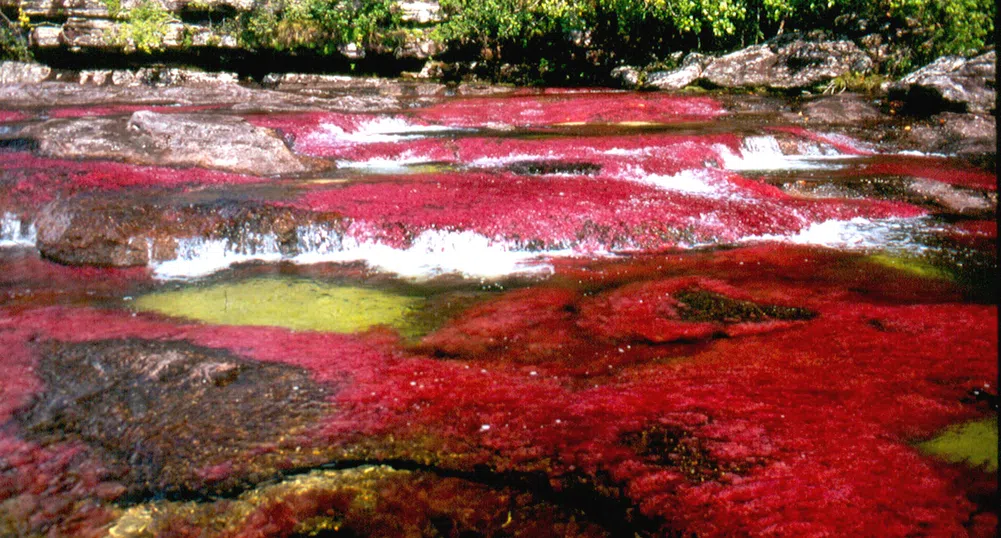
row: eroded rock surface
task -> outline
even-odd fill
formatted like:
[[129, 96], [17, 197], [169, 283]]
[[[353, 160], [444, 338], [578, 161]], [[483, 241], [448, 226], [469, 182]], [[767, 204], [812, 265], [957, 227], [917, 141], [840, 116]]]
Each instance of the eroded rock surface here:
[[678, 69], [665, 72], [655, 72], [647, 79], [650, 85], [664, 89], [678, 89], [697, 82], [703, 82], [716, 87], [728, 88], [763, 87], [784, 90], [813, 87], [850, 72], [859, 73], [869, 72], [873, 67], [871, 59], [851, 41], [809, 41], [794, 35], [780, 38], [764, 44], [754, 45], [720, 57], [707, 57], [698, 53], [689, 54]]
[[241, 118], [216, 114], [162, 114], [150, 111], [137, 111], [127, 121], [122, 118], [87, 118], [49, 121], [26, 129], [20, 135], [37, 140], [39, 153], [50, 157], [115, 159], [137, 164], [152, 164], [172, 166], [191, 166], [257, 175], [272, 175], [304, 172], [310, 168], [292, 152], [284, 142], [270, 130], [253, 126]]
[[51, 203], [40, 214], [37, 221], [37, 247], [45, 257], [70, 265], [139, 266], [154, 262], [174, 259], [179, 255], [178, 242], [186, 238], [223, 241], [230, 249], [241, 253], [271, 248], [286, 254], [295, 254], [301, 240], [301, 229], [312, 224], [325, 226], [335, 234], [339, 224], [336, 215], [319, 213], [262, 204], [242, 204], [238, 201], [209, 201], [201, 203], [167, 202], [158, 205], [124, 196], [103, 196], [81, 195]]
[[295, 450], [295, 437], [330, 410], [325, 401], [329, 389], [315, 383], [305, 371], [294, 367], [244, 360], [230, 353], [181, 342], [127, 339], [74, 343], [54, 342], [43, 346], [38, 372], [46, 387], [16, 419], [29, 436], [44, 442], [82, 441], [114, 468], [123, 468], [123, 483], [131, 493], [145, 493], [233, 487], [252, 476], [256, 480], [309, 459]]
[[985, 114], [994, 110], [996, 97], [995, 81], [996, 65], [996, 52], [992, 51], [971, 59], [955, 56], [943, 57], [928, 65], [906, 76], [890, 88], [891, 98], [905, 99], [909, 107], [916, 112], [925, 114], [938, 112], [944, 110]]

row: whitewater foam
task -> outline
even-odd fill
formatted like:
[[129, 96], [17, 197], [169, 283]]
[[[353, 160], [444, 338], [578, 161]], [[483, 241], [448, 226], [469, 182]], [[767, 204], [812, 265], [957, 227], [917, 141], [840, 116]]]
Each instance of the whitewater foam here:
[[283, 253], [275, 236], [259, 235], [253, 249], [235, 246], [226, 240], [195, 238], [178, 240], [177, 258], [152, 263], [154, 277], [165, 280], [197, 278], [225, 269], [234, 264], [256, 261], [263, 262], [286, 261], [299, 264], [331, 262], [364, 262], [374, 269], [394, 273], [406, 278], [424, 279], [446, 274], [460, 274], [467, 277], [487, 279], [519, 274], [547, 274], [554, 270], [547, 257], [574, 255], [569, 249], [538, 252], [521, 250], [508, 242], [491, 239], [471, 231], [426, 230], [413, 240], [409, 248], [397, 248], [372, 240], [359, 240], [315, 225], [298, 229], [299, 240], [295, 251]]
[[876, 249], [892, 251], [922, 252], [927, 248], [915, 239], [920, 230], [929, 231], [933, 225], [925, 217], [903, 218], [871, 219], [857, 217], [849, 220], [830, 220], [812, 224], [794, 234], [788, 235], [768, 234], [743, 238], [741, 242], [776, 241], [802, 245], [820, 246], [843, 249]]
[[832, 149], [810, 143], [799, 143], [797, 149], [801, 153], [789, 155], [783, 153], [778, 140], [773, 136], [752, 136], [744, 139], [740, 153], [735, 153], [728, 147], [721, 144], [715, 146], [726, 169], [736, 171], [809, 170], [836, 169], [844, 166], [840, 161], [853, 158], [854, 156], [841, 154]]
[[4, 213], [0, 219], [0, 247], [25, 246], [32, 247], [36, 245], [37, 233], [34, 224], [23, 220], [18, 216], [12, 213]]
[[458, 130], [447, 126], [413, 124], [401, 117], [380, 117], [361, 122], [353, 129], [346, 129], [338, 125], [330, 123], [321, 123], [318, 130], [307, 135], [306, 142], [311, 143], [342, 144], [362, 144], [386, 142], [398, 142], [423, 138], [429, 135]]

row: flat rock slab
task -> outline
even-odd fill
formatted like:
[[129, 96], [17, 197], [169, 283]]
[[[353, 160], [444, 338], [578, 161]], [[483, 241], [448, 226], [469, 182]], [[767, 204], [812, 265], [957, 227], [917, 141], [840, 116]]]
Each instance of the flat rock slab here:
[[127, 120], [120, 118], [84, 118], [64, 120], [53, 120], [25, 129], [21, 135], [38, 140], [38, 150], [42, 155], [63, 158], [89, 158], [121, 160], [136, 164], [175, 166], [192, 166], [261, 176], [300, 173], [312, 168], [297, 157], [273, 131], [252, 125], [241, 118], [218, 114], [162, 114], [150, 111], [138, 111]]

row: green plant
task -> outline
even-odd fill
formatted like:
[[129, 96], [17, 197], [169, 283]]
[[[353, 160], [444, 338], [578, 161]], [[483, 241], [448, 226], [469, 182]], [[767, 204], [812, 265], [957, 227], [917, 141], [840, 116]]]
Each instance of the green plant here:
[[177, 21], [157, 0], [144, 0], [124, 14], [125, 20], [116, 27], [114, 38], [115, 42], [129, 50], [137, 50], [147, 54], [164, 49], [165, 39], [170, 28], [170, 23]]
[[25, 35], [30, 28], [30, 22], [23, 10], [19, 8], [17, 24], [13, 22], [0, 11], [0, 48], [0, 60], [28, 61], [32, 61], [32, 55]]
[[243, 31], [240, 38], [244, 45], [255, 49], [295, 50], [306, 49], [329, 55], [338, 51], [341, 46], [352, 44], [365, 47], [385, 46], [400, 23], [399, 14], [392, 0], [265, 0], [242, 18]]
[[886, 76], [878, 74], [866, 74], [854, 72], [850, 72], [839, 76], [819, 88], [824, 94], [835, 94], [847, 91], [863, 93], [872, 93], [879, 89], [883, 83], [888, 80]]

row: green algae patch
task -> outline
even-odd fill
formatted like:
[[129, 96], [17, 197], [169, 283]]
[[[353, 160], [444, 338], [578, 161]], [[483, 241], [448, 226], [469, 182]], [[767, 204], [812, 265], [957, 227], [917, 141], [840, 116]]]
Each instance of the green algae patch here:
[[984, 467], [991, 472], [998, 470], [998, 425], [996, 415], [987, 418], [949, 427], [933, 439], [920, 443], [917, 447], [924, 453], [955, 463], [964, 463], [972, 467]]
[[952, 275], [948, 272], [925, 261], [917, 258], [895, 256], [884, 254], [875, 254], [864, 259], [869, 262], [885, 267], [908, 273], [915, 276], [931, 279], [952, 280]]
[[348, 285], [332, 284], [302, 279], [259, 278], [239, 282], [186, 288], [174, 291], [153, 293], [139, 298], [134, 304], [137, 309], [216, 324], [283, 327], [291, 329], [343, 333], [354, 333], [380, 325], [391, 326], [406, 334], [410, 333], [409, 313], [421, 305], [421, 299], [378, 290]]

